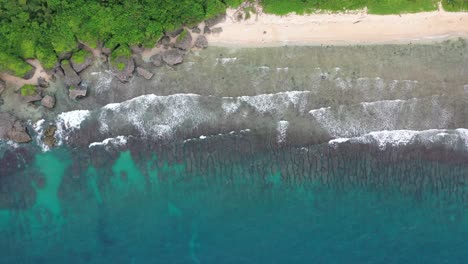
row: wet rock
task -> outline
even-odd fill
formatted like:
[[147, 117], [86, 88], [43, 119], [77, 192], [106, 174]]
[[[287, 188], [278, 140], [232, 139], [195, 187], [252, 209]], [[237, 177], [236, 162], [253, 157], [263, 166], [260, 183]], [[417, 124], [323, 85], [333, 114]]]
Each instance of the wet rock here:
[[163, 45], [165, 46], [170, 44], [171, 42], [171, 40], [169, 36], [163, 36], [158, 42], [159, 45]]
[[54, 96], [46, 95], [43, 99], [42, 97], [41, 103], [43, 106], [49, 109], [50, 109], [54, 108], [55, 104], [56, 101]]
[[5, 140], [11, 140], [20, 143], [25, 143], [31, 141], [31, 138], [28, 133], [26, 129], [17, 118], [12, 115], [8, 113], [0, 113], [0, 139]]
[[23, 96], [22, 95], [22, 100], [27, 103], [33, 103], [31, 102], [41, 101], [42, 99], [42, 97], [37, 93], [33, 95]]
[[217, 28], [212, 28], [211, 31], [211, 33], [216, 34], [218, 34], [224, 31], [223, 30], [221, 27], [215, 27]]
[[139, 67], [136, 68], [138, 69], [136, 69], [139, 75], [143, 77], [148, 80], [152, 78], [154, 74], [150, 72], [143, 68]]
[[162, 56], [164, 62], [170, 66], [179, 64], [183, 62], [183, 58], [184, 54], [182, 51], [174, 49], [174, 50], [165, 51]]
[[43, 140], [44, 144], [48, 146], [50, 148], [54, 147], [56, 143], [55, 134], [57, 127], [53, 125], [50, 125], [45, 131], [44, 135], [44, 139]]
[[[133, 59], [134, 58], [129, 58], [119, 57], [121, 58], [117, 58], [113, 64], [112, 68], [115, 76], [119, 81], [124, 82], [128, 82], [131, 77], [133, 76], [133, 72], [135, 71], [135, 63]], [[124, 70], [119, 70], [117, 65], [121, 64], [122, 62], [126, 66], [122, 69]]]
[[74, 62], [73, 57], [70, 61], [73, 68], [77, 73], [79, 73], [84, 70], [88, 67], [93, 63], [93, 58], [92, 56], [88, 56], [83, 63], [78, 63]]
[[181, 34], [178, 38], [174, 46], [179, 49], [183, 50], [187, 50], [191, 48], [192, 38], [192, 37], [189, 31], [185, 31], [184, 30], [185, 34]]
[[69, 91], [69, 98], [75, 100], [79, 99], [80, 98], [85, 97], [87, 93], [87, 86], [83, 85], [78, 85], [80, 86], [70, 86]]
[[81, 83], [81, 79], [79, 76], [71, 66], [69, 62], [70, 61], [62, 61], [61, 66], [64, 72], [65, 78], [65, 84], [68, 86], [72, 86], [76, 87]]
[[42, 77], [39, 77], [38, 80], [38, 86], [43, 87], [41, 88], [45, 88], [49, 87], [49, 83]]
[[173, 38], [177, 37], [180, 34], [185, 30], [182, 28], [178, 28], [180, 29], [177, 29], [171, 32], [170, 32], [166, 34]]
[[155, 54], [157, 55], [153, 55], [150, 59], [150, 60], [154, 66], [159, 67], [163, 65], [164, 64], [163, 59], [161, 54]]
[[206, 48], [208, 47], [208, 43], [207, 38], [203, 35], [199, 35], [196, 40], [195, 45], [198, 48]]
[[211, 29], [207, 26], [205, 26], [204, 29], [204, 34], [210, 34], [211, 33]]
[[5, 81], [4, 81], [0, 79], [0, 94], [3, 92], [6, 87], [6, 85]]
[[190, 30], [192, 30], [192, 33], [200, 34], [201, 33], [201, 29], [197, 26], [196, 26]]
[[206, 26], [211, 27], [216, 26], [214, 25], [224, 22], [226, 20], [226, 16], [225, 14], [221, 14], [211, 19], [206, 20], [205, 23]]

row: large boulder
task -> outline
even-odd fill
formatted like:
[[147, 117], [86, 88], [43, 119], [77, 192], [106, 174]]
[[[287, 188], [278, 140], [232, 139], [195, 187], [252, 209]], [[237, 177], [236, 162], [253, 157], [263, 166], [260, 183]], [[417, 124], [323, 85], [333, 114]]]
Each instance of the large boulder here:
[[192, 38], [192, 37], [189, 31], [185, 30], [184, 33], [180, 34], [174, 46], [176, 48], [183, 50], [187, 50], [191, 48]]
[[185, 30], [182, 28], [178, 28], [180, 29], [177, 29], [171, 32], [169, 32], [166, 34], [173, 38], [177, 37], [180, 34]]
[[176, 49], [172, 49], [174, 50], [165, 51], [162, 56], [164, 62], [170, 66], [179, 64], [183, 62], [184, 53], [181, 51]]
[[27, 132], [26, 128], [22, 124], [17, 118], [12, 115], [8, 113], [0, 113], [0, 140], [11, 140], [19, 143], [23, 143], [31, 141], [31, 138]]
[[80, 77], [75, 71], [70, 64], [69, 61], [65, 60], [66, 61], [62, 61], [61, 66], [63, 70], [65, 77], [65, 83], [68, 87], [69, 86], [77, 87], [81, 82], [82, 81]]
[[150, 60], [154, 66], [159, 67], [163, 66], [164, 62], [161, 54], [157, 54], [153, 55], [150, 59]]
[[[133, 58], [128, 58], [120, 57], [116, 59], [115, 60], [113, 64], [112, 69], [116, 78], [120, 81], [123, 82], [128, 82], [131, 77], [133, 76], [133, 72], [135, 71], [135, 62]], [[124, 69], [119, 69], [119, 65], [121, 64], [126, 65], [122, 68]]]
[[137, 67], [137, 69], [136, 69], [139, 75], [143, 77], [148, 80], [152, 78], [154, 74], [145, 69], [141, 67]]
[[32, 103], [37, 101], [41, 101], [42, 100], [42, 96], [41, 98], [40, 94], [37, 93], [33, 95], [22, 96], [22, 100], [27, 103]]
[[48, 81], [42, 77], [39, 77], [37, 81], [37, 85], [42, 88], [46, 88], [50, 86], [49, 85]]
[[223, 30], [221, 27], [215, 27], [217, 28], [212, 28], [211, 31], [211, 33], [216, 34], [218, 34], [224, 31]]
[[171, 42], [171, 40], [169, 36], [164, 36], [158, 41], [158, 45], [168, 46]]
[[94, 61], [92, 56], [87, 56], [89, 57], [86, 57], [84, 62], [82, 63], [78, 63], [73, 60], [73, 56], [70, 61], [73, 68], [77, 73], [79, 73], [89, 67], [93, 62]]
[[207, 38], [203, 35], [199, 35], [196, 40], [195, 45], [197, 48], [201, 48], [203, 49], [208, 47], [208, 42]]
[[221, 14], [213, 18], [206, 20], [205, 23], [206, 26], [211, 27], [215, 26], [216, 24], [224, 22], [226, 20], [226, 16], [225, 14]]
[[0, 79], [0, 94], [3, 92], [6, 87], [6, 85], [5, 81], [4, 81]]
[[50, 109], [54, 108], [55, 104], [56, 101], [54, 96], [46, 95], [43, 99], [42, 97], [41, 103], [43, 106], [49, 109]]
[[71, 86], [69, 89], [69, 98], [75, 100], [76, 100], [80, 98], [85, 97], [87, 93], [87, 85], [81, 85], [77, 86]]

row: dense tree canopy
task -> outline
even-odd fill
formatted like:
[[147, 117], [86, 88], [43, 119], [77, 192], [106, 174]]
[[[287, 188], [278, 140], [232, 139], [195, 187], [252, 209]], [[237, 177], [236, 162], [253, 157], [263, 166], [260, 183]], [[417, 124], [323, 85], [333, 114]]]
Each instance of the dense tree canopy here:
[[106, 47], [113, 48], [119, 45], [129, 46], [139, 44], [151, 47], [165, 31], [170, 31], [184, 24], [189, 25], [214, 16], [222, 12], [229, 6], [239, 5], [242, 0], [98, 0], [0, 0], [0, 65], [0, 71], [7, 71], [20, 76], [24, 74], [32, 68], [25, 63], [23, 59], [38, 58], [46, 68], [51, 68], [57, 62], [57, 56], [64, 52], [72, 51], [77, 48], [77, 41], [81, 41], [92, 47], [96, 46], [98, 42], [103, 42]]

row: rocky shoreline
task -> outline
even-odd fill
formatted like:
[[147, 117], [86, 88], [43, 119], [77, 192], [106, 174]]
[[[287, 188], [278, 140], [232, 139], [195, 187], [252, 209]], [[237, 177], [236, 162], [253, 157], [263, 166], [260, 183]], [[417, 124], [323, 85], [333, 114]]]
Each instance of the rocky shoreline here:
[[[125, 84], [134, 76], [138, 76], [147, 80], [151, 80], [159, 68], [165, 65], [172, 67], [183, 63], [185, 55], [189, 52], [208, 48], [207, 34], [216, 34], [222, 32], [222, 28], [215, 26], [225, 20], [225, 15], [219, 15], [214, 18], [204, 21], [198, 25], [190, 27], [185, 26], [171, 32], [167, 32], [156, 44], [153, 49], [146, 49], [140, 46], [131, 47], [131, 53], [126, 56], [114, 56], [114, 52], [118, 47], [113, 50], [104, 47], [102, 43], [98, 47], [93, 49], [84, 43], [80, 43], [77, 51], [59, 55], [59, 63], [50, 71], [45, 71], [36, 60], [31, 64], [35, 68], [23, 79], [6, 75], [5, 80], [0, 79], [0, 107], [12, 97], [22, 104], [32, 105], [39, 111], [48, 111], [53, 112], [57, 99], [55, 93], [59, 92], [47, 88], [53, 83], [63, 83], [67, 92], [69, 99], [77, 102], [81, 99], [89, 95], [91, 87], [84, 76], [89, 68], [94, 65], [99, 65], [100, 68], [108, 69], [114, 78]], [[32, 141], [26, 120], [20, 120], [14, 112], [6, 113], [0, 112], [0, 141], [11, 141], [15, 143], [26, 143]], [[54, 146], [56, 140], [52, 140], [56, 127], [52, 125], [47, 128], [48, 132], [43, 141], [50, 147]], [[10, 89], [15, 91], [6, 95], [6, 91]]]

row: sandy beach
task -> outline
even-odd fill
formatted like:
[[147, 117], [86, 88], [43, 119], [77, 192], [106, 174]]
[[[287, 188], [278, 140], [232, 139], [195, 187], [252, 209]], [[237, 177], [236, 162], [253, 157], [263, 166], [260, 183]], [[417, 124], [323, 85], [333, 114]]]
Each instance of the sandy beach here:
[[222, 27], [223, 31], [218, 34], [211, 34], [208, 38], [210, 45], [233, 47], [257, 47], [295, 45], [342, 45], [365, 44], [389, 44], [424, 43], [454, 38], [468, 38], [468, 12], [446, 12], [439, 7], [439, 11], [412, 14], [392, 15], [370, 15], [364, 10], [356, 12], [343, 14], [322, 14], [277, 16], [258, 12], [252, 15], [250, 19], [238, 21], [234, 19], [236, 10], [231, 9], [227, 11], [226, 21], [216, 26]]

